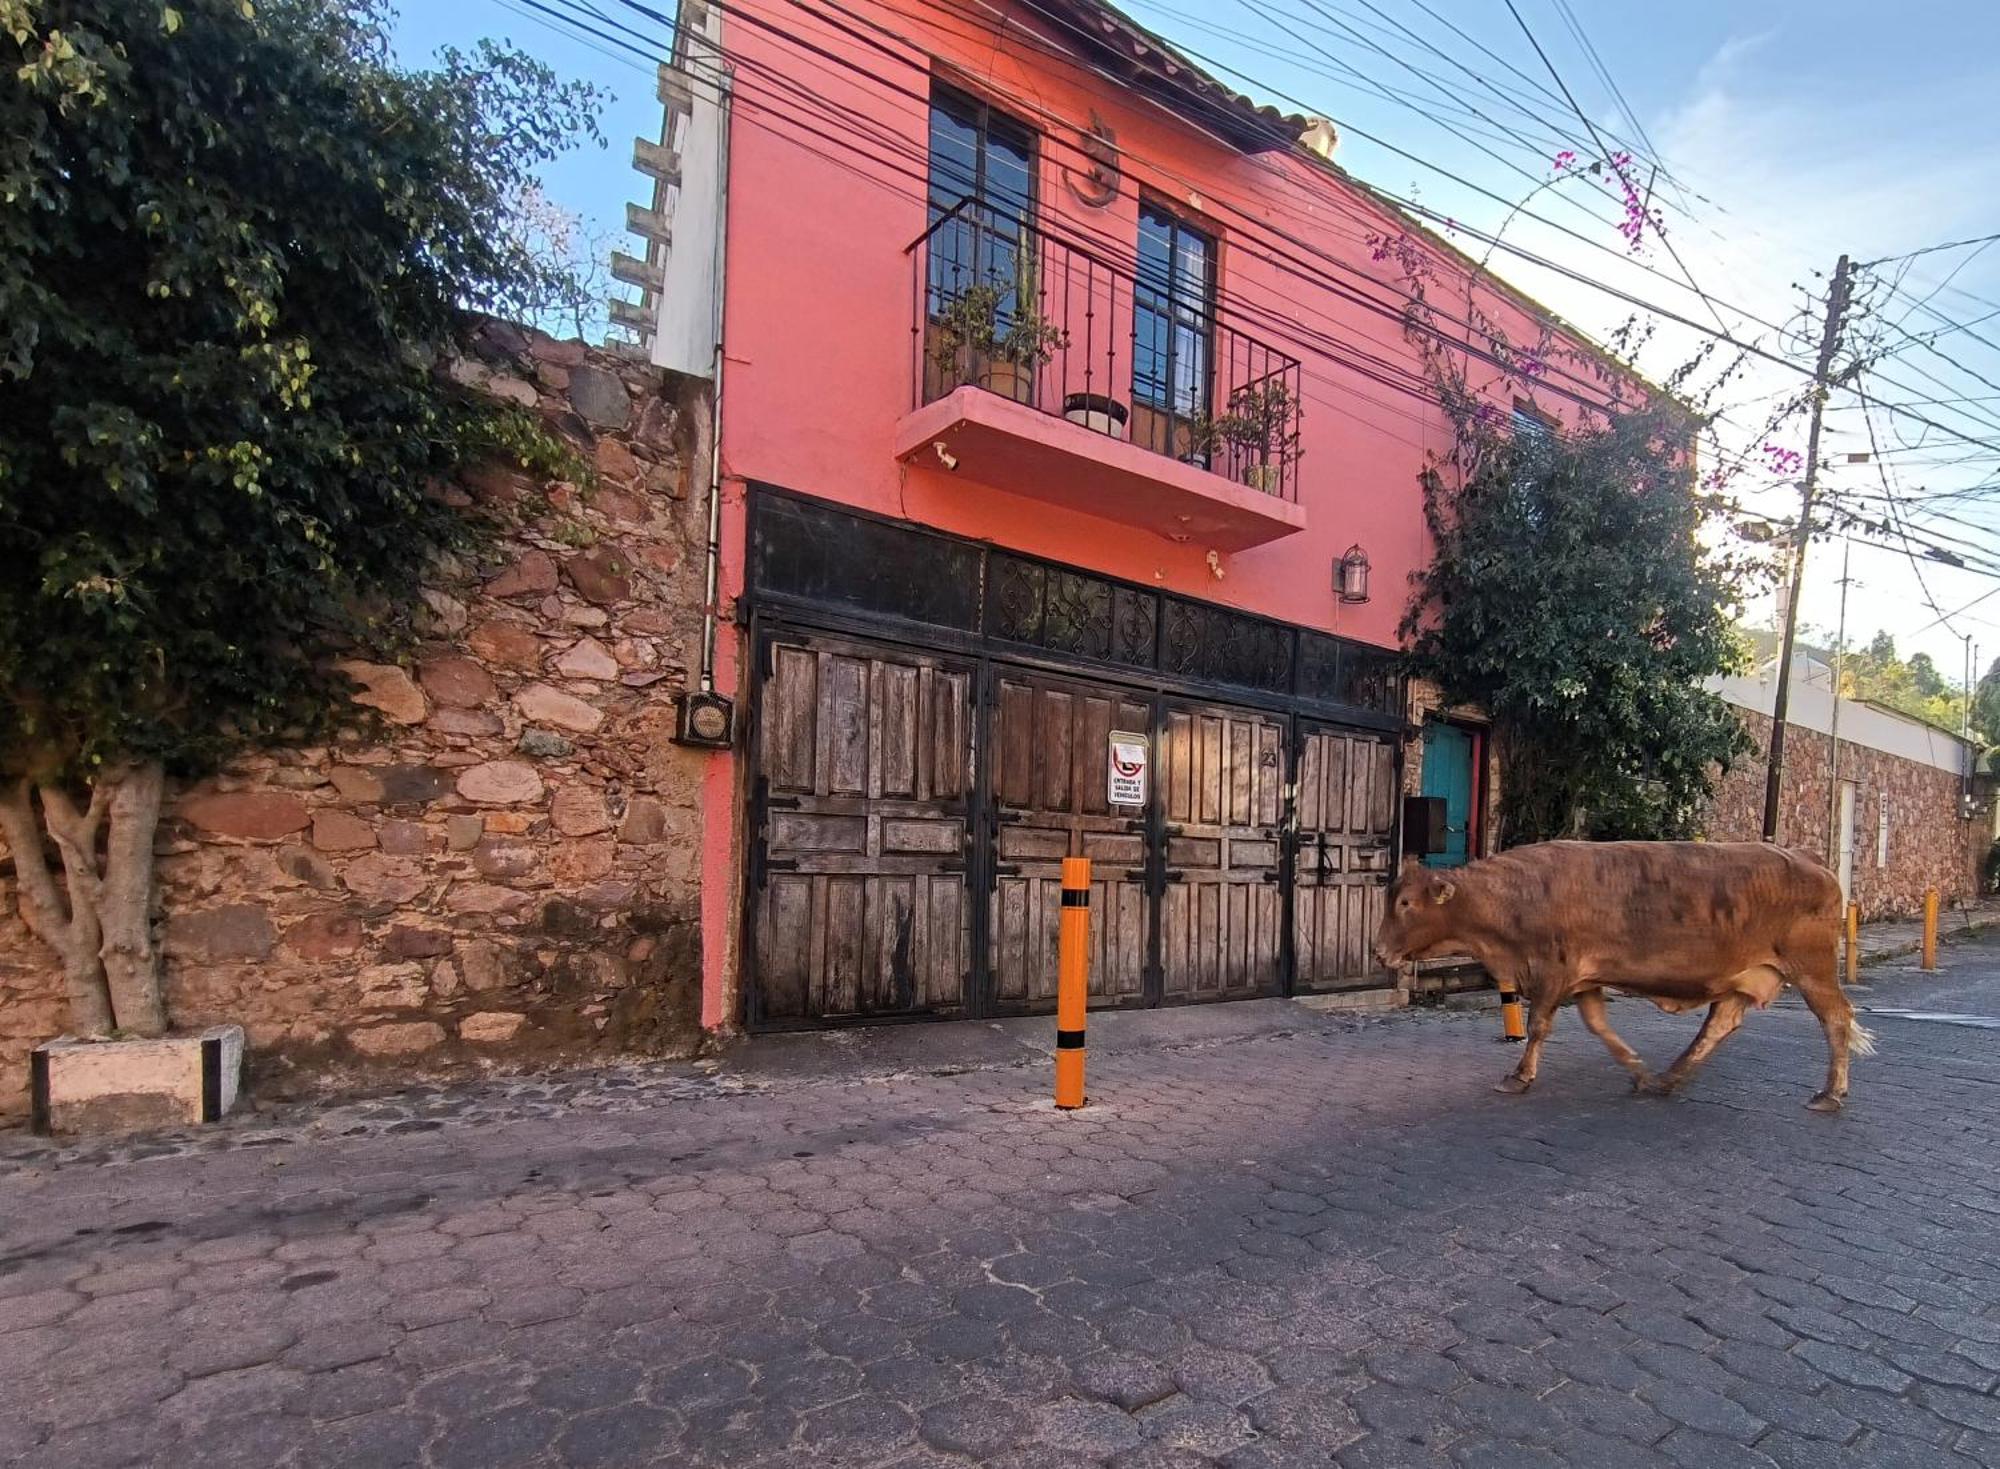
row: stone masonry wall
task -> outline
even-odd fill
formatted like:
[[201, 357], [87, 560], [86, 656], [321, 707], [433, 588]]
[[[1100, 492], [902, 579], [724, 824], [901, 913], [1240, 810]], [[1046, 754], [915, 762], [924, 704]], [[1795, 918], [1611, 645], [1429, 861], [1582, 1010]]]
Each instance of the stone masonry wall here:
[[[446, 567], [425, 597], [426, 639], [404, 666], [349, 664], [387, 737], [255, 755], [174, 799], [160, 828], [159, 913], [171, 1017], [182, 1028], [232, 1020], [247, 1027], [255, 1082], [268, 1091], [541, 1055], [687, 1052], [696, 1041], [700, 981], [698, 788], [706, 756], [671, 744], [673, 700], [698, 657], [705, 527], [696, 439], [706, 411], [673, 398], [656, 371], [568, 343], [492, 326], [480, 357], [453, 364], [455, 378], [538, 411], [596, 467], [589, 491], [489, 469], [444, 492], [455, 503], [509, 510], [521, 524], [472, 564]], [[26, 1111], [27, 1051], [65, 1026], [58, 970], [15, 916], [10, 867], [0, 846], [0, 1117]]]
[[[1953, 773], [1842, 742], [1839, 778], [1856, 783], [1853, 895], [1867, 920], [1920, 913], [1925, 890], [1934, 886], [1948, 903], [1976, 893], [1974, 843], [1960, 814], [1961, 782]], [[1791, 725], [1787, 730], [1779, 838], [1783, 844], [1811, 852], [1825, 860], [1829, 854], [1829, 738], [1822, 733]], [[1705, 829], [1711, 840], [1758, 840], [1761, 833], [1771, 719], [1755, 711], [1737, 710], [1757, 749], [1722, 777]], [[1886, 864], [1877, 865], [1880, 799], [1888, 796], [1889, 830]]]

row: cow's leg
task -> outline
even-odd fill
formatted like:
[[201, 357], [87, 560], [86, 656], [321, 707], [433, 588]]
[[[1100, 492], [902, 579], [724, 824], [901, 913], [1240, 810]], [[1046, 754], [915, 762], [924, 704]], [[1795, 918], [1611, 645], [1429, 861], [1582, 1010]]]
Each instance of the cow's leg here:
[[1522, 1094], [1529, 1090], [1536, 1078], [1541, 1050], [1552, 1027], [1563, 986], [1557, 983], [1542, 982], [1540, 976], [1533, 976], [1537, 982], [1526, 985], [1516, 984], [1526, 997], [1528, 1011], [1525, 1042], [1519, 1063], [1513, 1072], [1494, 1088], [1507, 1094]]
[[1701, 1029], [1692, 1043], [1657, 1081], [1654, 1088], [1662, 1095], [1670, 1094], [1697, 1068], [1703, 1063], [1718, 1045], [1739, 1026], [1748, 1009], [1749, 1001], [1741, 995], [1731, 994], [1714, 1001]]
[[1820, 1112], [1839, 1112], [1847, 1096], [1850, 1050], [1869, 1055], [1873, 1050], [1872, 1037], [1855, 1022], [1854, 1011], [1837, 978], [1838, 944], [1815, 944], [1807, 954], [1789, 958], [1789, 978], [1821, 1024], [1827, 1041], [1829, 1057], [1826, 1085], [1807, 1105]]
[[1651, 1073], [1640, 1056], [1612, 1030], [1608, 1022], [1607, 1007], [1601, 991], [1593, 990], [1581, 993], [1576, 997], [1575, 1006], [1585, 1026], [1604, 1043], [1614, 1060], [1632, 1076], [1634, 1092], [1646, 1089], [1652, 1082]]

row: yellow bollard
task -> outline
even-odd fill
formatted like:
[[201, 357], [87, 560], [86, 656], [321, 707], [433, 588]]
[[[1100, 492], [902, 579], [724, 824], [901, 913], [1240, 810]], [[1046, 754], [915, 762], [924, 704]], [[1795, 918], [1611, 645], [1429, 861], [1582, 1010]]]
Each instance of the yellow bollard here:
[[1936, 889], [1927, 889], [1924, 898], [1924, 922], [1922, 944], [1922, 968], [1928, 972], [1937, 969], [1937, 932], [1939, 897]]
[[1085, 1046], [1089, 957], [1090, 859], [1065, 858], [1062, 865], [1062, 902], [1060, 918], [1054, 1101], [1059, 1109], [1072, 1110], [1085, 1106]]
[[1846, 912], [1846, 947], [1845, 970], [1846, 984], [1851, 987], [1858, 982], [1858, 947], [1859, 903], [1849, 902]]
[[1510, 1043], [1523, 1041], [1526, 1036], [1526, 1028], [1519, 991], [1510, 980], [1503, 979], [1496, 980], [1501, 998], [1501, 1006], [1503, 1021], [1503, 1040]]

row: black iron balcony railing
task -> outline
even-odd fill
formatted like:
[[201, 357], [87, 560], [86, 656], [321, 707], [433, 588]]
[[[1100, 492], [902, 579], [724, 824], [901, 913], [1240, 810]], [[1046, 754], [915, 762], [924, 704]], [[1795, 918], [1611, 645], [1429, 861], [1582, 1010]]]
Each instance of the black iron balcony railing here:
[[1016, 209], [969, 197], [943, 211], [907, 251], [914, 261], [913, 376], [918, 407], [969, 384], [1288, 500], [1297, 500], [1302, 363], [1218, 319], [1208, 282], [1168, 278], [1168, 272], [1127, 269], [1039, 227]]

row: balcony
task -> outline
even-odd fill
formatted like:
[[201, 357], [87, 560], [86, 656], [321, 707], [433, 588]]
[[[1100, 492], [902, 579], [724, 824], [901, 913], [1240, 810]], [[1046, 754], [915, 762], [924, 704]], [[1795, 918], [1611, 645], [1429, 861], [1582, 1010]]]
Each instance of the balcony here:
[[1136, 271], [983, 202], [968, 198], [944, 213], [907, 249], [913, 260], [912, 409], [897, 426], [897, 458], [1203, 547], [1233, 552], [1303, 530], [1306, 514], [1297, 502], [1301, 363], [1218, 319], [1208, 281], [1166, 281], [1162, 272]]

